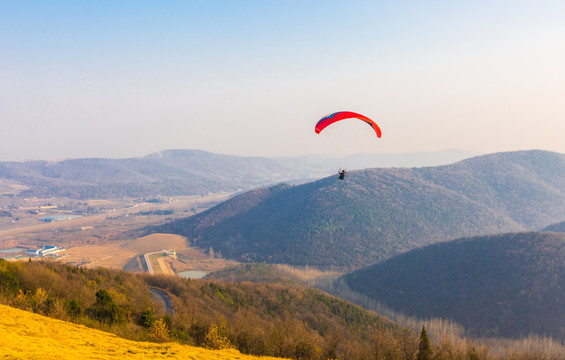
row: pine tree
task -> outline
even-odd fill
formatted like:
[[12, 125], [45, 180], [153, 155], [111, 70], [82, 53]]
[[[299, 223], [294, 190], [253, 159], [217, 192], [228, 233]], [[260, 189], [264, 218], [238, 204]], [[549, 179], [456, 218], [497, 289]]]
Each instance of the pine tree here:
[[417, 356], [417, 360], [431, 360], [433, 354], [427, 334], [426, 330], [424, 325], [422, 329], [420, 336], [419, 350]]
[[153, 311], [152, 313], [151, 309], [145, 309], [147, 310], [143, 311], [139, 317], [139, 319], [138, 323], [145, 328], [149, 329], [157, 319], [153, 316]]
[[116, 322], [120, 322], [124, 320], [124, 312], [114, 301], [108, 291], [102, 289], [96, 292], [96, 302], [90, 308], [86, 309], [86, 313], [91, 317], [105, 323], [112, 324]]

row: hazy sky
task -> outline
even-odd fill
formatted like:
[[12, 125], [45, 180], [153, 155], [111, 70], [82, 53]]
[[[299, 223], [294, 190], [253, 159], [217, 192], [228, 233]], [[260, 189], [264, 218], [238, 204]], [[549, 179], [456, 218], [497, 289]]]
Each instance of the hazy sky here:
[[[0, 0], [0, 160], [53, 159], [88, 157], [139, 157], [159, 150], [196, 148], [219, 153], [263, 156], [326, 153], [342, 155], [361, 152], [398, 153], [462, 148], [482, 153], [527, 149], [544, 149], [565, 153], [565, 1], [490, 0], [458, 1], [451, 0], [295, 1], [274, 0], [128, 1], [52, 1]], [[370, 128], [360, 122], [348, 121], [316, 136], [314, 126], [320, 117], [339, 110], [352, 110], [370, 117], [380, 125], [384, 136], [378, 140]]]

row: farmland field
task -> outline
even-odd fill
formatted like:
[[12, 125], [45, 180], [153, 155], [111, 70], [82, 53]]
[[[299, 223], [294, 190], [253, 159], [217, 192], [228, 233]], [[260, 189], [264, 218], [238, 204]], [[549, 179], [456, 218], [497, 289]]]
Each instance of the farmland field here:
[[[178, 254], [175, 258], [155, 255], [151, 257], [153, 266], [160, 272], [168, 274], [190, 270], [214, 271], [232, 263], [222, 259], [212, 258], [202, 250], [190, 247], [189, 241], [182, 236], [170, 234], [155, 234], [143, 236], [143, 228], [200, 212], [229, 197], [229, 192], [204, 196], [188, 196], [153, 200], [126, 199], [112, 200], [90, 200], [82, 202], [66, 199], [22, 199], [7, 197], [2, 198], [2, 205], [11, 216], [0, 217], [0, 249], [22, 248], [21, 254], [10, 254], [15, 258], [25, 256], [25, 249], [35, 249], [50, 245], [61, 246], [67, 250], [58, 254], [58, 260], [82, 266], [97, 267], [124, 268], [131, 271], [147, 271], [142, 254], [158, 252], [162, 250], [176, 250]], [[81, 211], [85, 212], [80, 217], [58, 221], [40, 221], [46, 217], [63, 218], [68, 214], [76, 214]]]

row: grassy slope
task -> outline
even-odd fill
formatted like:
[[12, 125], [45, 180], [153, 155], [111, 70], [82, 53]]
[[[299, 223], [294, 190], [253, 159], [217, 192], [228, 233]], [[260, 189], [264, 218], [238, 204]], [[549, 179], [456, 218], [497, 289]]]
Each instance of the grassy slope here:
[[[161, 344], [146, 342], [137, 342], [123, 339], [111, 334], [70, 323], [46, 317], [0, 304], [0, 332], [2, 336], [2, 345], [0, 349], [0, 356], [4, 359], [55, 359], [60, 360], [73, 359], [208, 359], [259, 359], [259, 357], [244, 355], [235, 350], [208, 350], [201, 348], [170, 343]], [[275, 359], [268, 357], [261, 357], [261, 359]]]

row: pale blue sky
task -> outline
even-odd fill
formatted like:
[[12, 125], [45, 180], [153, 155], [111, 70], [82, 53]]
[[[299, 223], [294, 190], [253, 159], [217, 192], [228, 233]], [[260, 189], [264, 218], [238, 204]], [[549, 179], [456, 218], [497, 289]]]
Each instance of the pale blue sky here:
[[[171, 148], [196, 148], [219, 153], [265, 156], [323, 153], [342, 155], [361, 152], [398, 153], [462, 148], [482, 153], [527, 149], [545, 149], [565, 153], [565, 5], [564, 1], [356, 1], [233, 1], [115, 1], [0, 1], [0, 160], [53, 159], [88, 157], [133, 157]], [[372, 118], [382, 127], [383, 137], [377, 140], [368, 126], [351, 121], [316, 136], [313, 126], [321, 116], [340, 110], [356, 111]]]

